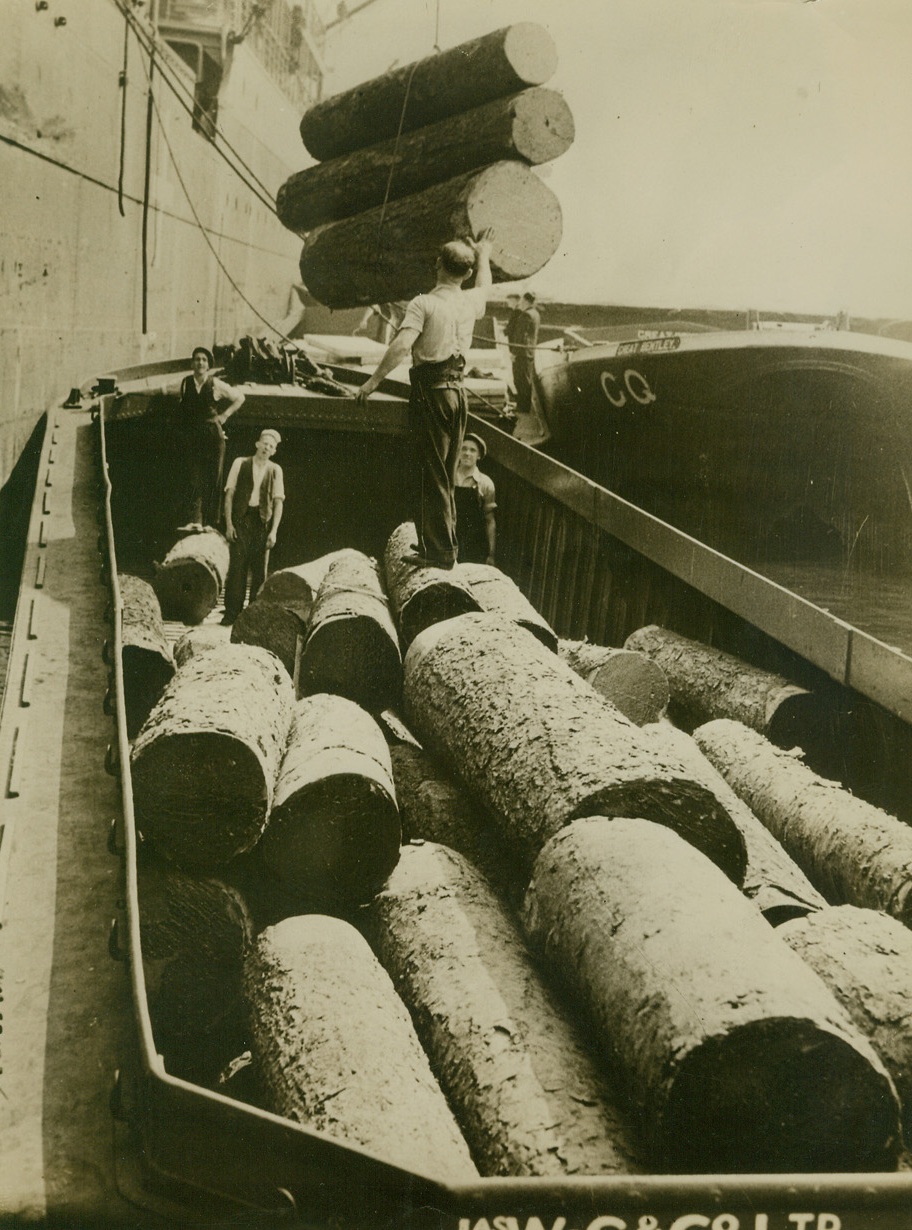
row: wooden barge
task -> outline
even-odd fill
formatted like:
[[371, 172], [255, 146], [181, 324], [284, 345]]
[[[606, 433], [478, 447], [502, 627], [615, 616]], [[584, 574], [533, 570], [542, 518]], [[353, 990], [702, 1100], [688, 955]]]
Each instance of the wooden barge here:
[[[171, 463], [158, 414], [164, 391], [184, 362], [111, 372], [119, 392], [98, 394], [87, 409], [49, 410], [36, 481], [0, 725], [4, 791], [0, 852], [3, 1100], [0, 1115], [4, 1220], [66, 1225], [273, 1224], [282, 1216], [311, 1225], [589, 1230], [853, 1228], [912, 1226], [912, 1181], [908, 1174], [659, 1174], [561, 1179], [491, 1178], [460, 1184], [404, 1169], [296, 1123], [169, 1074], [153, 1036], [143, 972], [137, 890], [137, 842], [121, 660], [123, 615], [117, 573], [148, 569], [167, 543], [172, 521], [161, 499]], [[498, 486], [498, 562], [560, 635], [619, 646], [633, 630], [656, 622], [782, 674], [828, 698], [828, 718], [808, 752], [809, 762], [872, 801], [912, 821], [912, 661], [480, 419], [472, 424], [488, 443], [486, 466]], [[231, 450], [243, 453], [263, 424], [279, 427], [289, 501], [273, 568], [349, 545], [378, 556], [391, 529], [402, 520], [404, 407], [401, 396], [379, 394], [368, 407], [287, 387], [251, 387], [233, 426]]]

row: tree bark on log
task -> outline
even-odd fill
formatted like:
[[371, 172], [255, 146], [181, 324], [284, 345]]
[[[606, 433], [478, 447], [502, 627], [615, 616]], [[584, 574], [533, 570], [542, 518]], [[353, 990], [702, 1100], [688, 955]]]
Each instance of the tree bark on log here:
[[667, 713], [670, 696], [668, 682], [661, 667], [641, 652], [597, 645], [586, 641], [576, 641], [561, 639], [558, 645], [558, 652], [561, 658], [599, 693], [639, 727], [656, 722]]
[[128, 737], [133, 740], [174, 673], [175, 665], [171, 648], [165, 634], [158, 599], [151, 585], [139, 577], [119, 573], [118, 580], [122, 604], [122, 647], [121, 656]]
[[374, 713], [398, 705], [401, 696], [402, 670], [398, 636], [375, 562], [364, 554], [357, 554], [338, 559], [330, 565], [318, 592], [312, 611], [309, 631], [302, 653], [297, 694], [331, 693], [346, 697]]
[[130, 759], [137, 826], [158, 852], [185, 869], [215, 870], [254, 845], [264, 830], [272, 803], [275, 783], [294, 712], [292, 683], [276, 658], [260, 647], [227, 645], [190, 660], [177, 672], [136, 739]]
[[192, 659], [215, 648], [227, 645], [231, 637], [231, 628], [220, 624], [204, 624], [192, 628], [177, 641], [174, 647], [174, 659], [178, 670]]
[[413, 130], [529, 87], [541, 85], [552, 76], [558, 64], [554, 44], [546, 30], [535, 23], [520, 22], [389, 72], [318, 103], [304, 114], [299, 128], [307, 152], [320, 161], [330, 159]]
[[643, 732], [657, 747], [675, 755], [694, 777], [714, 793], [745, 838], [747, 864], [742, 891], [752, 901], [772, 926], [827, 907], [827, 901], [813, 886], [803, 872], [773, 835], [737, 795], [701, 751], [692, 737], [665, 721], [644, 728]]
[[163, 619], [178, 620], [191, 625], [200, 624], [214, 608], [227, 575], [229, 560], [229, 549], [227, 541], [217, 530], [209, 529], [201, 533], [191, 534], [179, 540], [166, 555], [154, 578], [153, 586], [159, 601]]
[[318, 914], [288, 919], [260, 934], [244, 965], [246, 992], [251, 1011], [253, 1050], [272, 1111], [334, 1138], [364, 1148], [394, 1165], [451, 1182], [469, 1182], [478, 1175], [460, 1131], [432, 1073], [405, 1008], [365, 939], [349, 923]]
[[819, 978], [793, 953], [715, 867], [666, 828], [638, 819], [576, 821], [550, 842], [539, 857], [527, 896], [525, 923], [529, 937], [588, 1010], [607, 1056], [617, 1058], [631, 1103], [661, 1163], [682, 1172], [749, 1173], [887, 1170], [895, 1168], [900, 1143], [897, 1096], [885, 1068]]
[[265, 865], [309, 908], [320, 902], [326, 907], [367, 901], [376, 893], [398, 861], [401, 831], [388, 748], [379, 727], [369, 714], [346, 698], [321, 694], [299, 700], [278, 779], [272, 817], [261, 846]]
[[306, 634], [306, 627], [297, 610], [276, 602], [265, 601], [259, 597], [240, 612], [231, 628], [231, 643], [261, 646], [275, 655], [285, 668], [290, 678], [294, 681], [299, 649], [299, 640]]
[[393, 614], [398, 626], [403, 647], [407, 647], [418, 633], [438, 622], [460, 614], [480, 611], [479, 602], [467, 584], [460, 580], [456, 571], [422, 567], [406, 562], [404, 556], [415, 550], [416, 534], [414, 523], [406, 521], [394, 530], [387, 541], [384, 557], [384, 576]]
[[756, 668], [731, 654], [707, 646], [652, 624], [636, 631], [625, 640], [625, 648], [643, 653], [657, 663], [665, 673], [671, 692], [670, 715], [676, 724], [689, 731], [702, 724], [717, 718], [729, 718], [742, 723], [763, 734], [778, 746], [802, 745], [803, 740], [821, 721], [821, 703], [818, 697], [779, 675]]
[[435, 261], [443, 243], [492, 228], [491, 268], [494, 282], [522, 280], [538, 272], [556, 252], [562, 233], [561, 209], [557, 197], [535, 173], [519, 162], [502, 161], [385, 205], [309, 232], [300, 259], [301, 278], [314, 297], [330, 308], [347, 308], [410, 298], [435, 285]]
[[897, 921], [880, 912], [838, 905], [789, 922], [780, 927], [779, 934], [817, 973], [850, 1016], [857, 1028], [868, 1038], [894, 1080], [900, 1098], [906, 1140], [912, 1140], [912, 934]]
[[737, 722], [720, 719], [696, 729], [693, 736], [703, 753], [781, 844], [831, 905], [847, 904], [881, 910], [912, 928], [912, 828], [842, 789], [838, 783], [821, 778], [791, 753], [775, 748], [760, 735]]
[[557, 653], [558, 639], [556, 633], [525, 596], [513, 580], [498, 568], [490, 565], [469, 563], [456, 566], [456, 574], [460, 580], [466, 581], [483, 612], [500, 615], [505, 619], [527, 629], [545, 648]]
[[459, 855], [438, 844], [404, 846], [399, 865], [368, 910], [366, 929], [373, 947], [410, 1012], [432, 1068], [460, 1124], [482, 1175], [562, 1177], [568, 1175], [624, 1174], [640, 1171], [635, 1143], [613, 1103], [612, 1092], [534, 966], [518, 932], [484, 878]]
[[309, 618], [314, 600], [327, 570], [337, 559], [357, 554], [352, 548], [343, 548], [299, 565], [277, 570], [267, 576], [258, 594], [258, 600], [277, 603], [294, 610], [305, 623]]
[[516, 845], [518, 858], [531, 862], [548, 839], [570, 821], [584, 815], [641, 815], [673, 827], [741, 885], [746, 863], [744, 839], [711, 791], [694, 781], [677, 761], [658, 754], [636, 726], [611, 707], [567, 666], [526, 633], [490, 615], [464, 615], [428, 629], [415, 640], [406, 657], [404, 694], [407, 719], [424, 744], [470, 787]]
[[278, 190], [276, 208], [280, 221], [291, 231], [304, 233], [320, 225], [345, 218], [423, 190], [435, 184], [504, 159], [515, 159], [535, 166], [563, 155], [575, 139], [572, 112], [560, 94], [545, 88], [534, 88], [481, 106], [408, 133], [306, 169], [291, 176]]
[[211, 1087], [226, 1062], [246, 1045], [246, 1017], [242, 986], [243, 955], [255, 932], [243, 897], [232, 887], [216, 879], [195, 879], [147, 855], [138, 863], [138, 889], [143, 970], [154, 1037], [170, 1073], [186, 1079], [200, 1079]]

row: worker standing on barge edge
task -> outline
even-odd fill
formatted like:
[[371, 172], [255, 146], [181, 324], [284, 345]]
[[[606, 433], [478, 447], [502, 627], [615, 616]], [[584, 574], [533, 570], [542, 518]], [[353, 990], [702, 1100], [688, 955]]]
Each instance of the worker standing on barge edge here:
[[[485, 229], [478, 239], [455, 240], [442, 246], [436, 262], [437, 281], [433, 290], [410, 300], [397, 333], [374, 372], [355, 396], [363, 405], [385, 377], [411, 353], [409, 420], [418, 473], [414, 512], [418, 552], [405, 558], [418, 565], [452, 568], [457, 560], [455, 485], [456, 470], [467, 422], [467, 405], [463, 374], [476, 320], [484, 315], [491, 281], [490, 259], [492, 232]], [[474, 286], [464, 291], [462, 286], [475, 269]]]
[[[201, 530], [204, 525], [216, 526], [218, 521], [225, 448], [224, 422], [244, 403], [244, 395], [209, 373], [215, 361], [212, 352], [199, 345], [191, 352], [192, 374], [183, 379], [180, 390], [179, 428], [187, 469], [187, 502], [189, 509], [187, 523], [178, 527], [179, 531]], [[220, 400], [229, 403], [220, 413], [217, 404]]]

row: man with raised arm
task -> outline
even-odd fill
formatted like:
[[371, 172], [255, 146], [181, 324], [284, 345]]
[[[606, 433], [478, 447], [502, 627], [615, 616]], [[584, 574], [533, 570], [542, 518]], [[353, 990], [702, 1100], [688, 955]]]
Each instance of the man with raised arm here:
[[[490, 259], [492, 232], [486, 229], [477, 240], [469, 239], [444, 244], [436, 261], [437, 282], [433, 290], [410, 300], [398, 331], [376, 369], [355, 396], [363, 405], [388, 373], [405, 361], [411, 351], [409, 418], [418, 471], [413, 513], [418, 538], [416, 554], [406, 558], [419, 565], [452, 569], [457, 559], [455, 488], [457, 465], [466, 428], [467, 404], [463, 374], [476, 320], [484, 314], [491, 281]], [[471, 289], [462, 288], [474, 270], [475, 278]]]

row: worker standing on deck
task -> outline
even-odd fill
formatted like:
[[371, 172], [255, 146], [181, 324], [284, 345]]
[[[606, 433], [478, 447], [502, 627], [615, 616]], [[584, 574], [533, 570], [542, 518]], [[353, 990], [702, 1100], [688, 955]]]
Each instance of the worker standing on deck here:
[[[410, 300], [399, 328], [376, 369], [355, 396], [363, 405], [388, 373], [405, 361], [411, 350], [409, 417], [418, 470], [418, 487], [414, 503], [414, 517], [418, 540], [416, 554], [407, 558], [413, 563], [450, 569], [457, 559], [455, 487], [456, 468], [465, 432], [467, 408], [463, 374], [476, 320], [485, 313], [488, 288], [492, 282], [490, 266], [491, 231], [484, 231], [478, 240], [453, 241], [444, 245], [436, 261], [437, 282], [433, 290]], [[472, 289], [462, 289], [474, 268], [475, 280]]]
[[474, 433], [467, 432], [464, 437], [457, 467], [455, 491], [457, 522], [458, 557], [459, 563], [484, 563], [493, 566], [496, 541], [495, 509], [496, 505], [495, 485], [489, 476], [478, 470], [478, 462], [484, 458], [486, 451], [485, 441]]
[[[202, 529], [204, 525], [216, 526], [218, 520], [221, 481], [225, 447], [224, 423], [244, 404], [244, 395], [209, 373], [215, 361], [210, 350], [200, 346], [192, 351], [192, 373], [183, 380], [180, 391], [179, 426], [187, 468], [189, 514], [187, 523], [178, 527], [182, 532]], [[219, 412], [218, 402], [227, 402], [225, 409]]]
[[282, 467], [270, 460], [281, 442], [280, 432], [268, 427], [260, 433], [253, 456], [234, 458], [225, 486], [225, 530], [230, 546], [230, 559], [225, 588], [223, 624], [233, 624], [244, 607], [249, 576], [251, 600], [255, 598], [265, 579], [269, 552], [274, 546], [283, 511], [285, 494]]
[[531, 401], [534, 373], [534, 355], [537, 344], [541, 319], [539, 310], [535, 307], [536, 297], [533, 291], [522, 294], [519, 310], [511, 317], [507, 327], [507, 336], [510, 347], [514, 381], [517, 397], [517, 412], [528, 414], [532, 409]]

